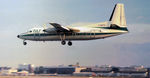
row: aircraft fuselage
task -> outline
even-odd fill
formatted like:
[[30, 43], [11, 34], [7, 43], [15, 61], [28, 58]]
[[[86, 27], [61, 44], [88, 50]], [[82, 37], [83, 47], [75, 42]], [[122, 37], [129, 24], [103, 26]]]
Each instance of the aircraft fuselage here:
[[[106, 30], [107, 29], [92, 28], [88, 28], [88, 30], [84, 30], [87, 28], [82, 28], [80, 27], [81, 32], [75, 32], [71, 33], [73, 32], [68, 33], [70, 32], [62, 34], [60, 33], [62, 32], [59, 33], [55, 31], [51, 31], [51, 33], [43, 32], [44, 29], [42, 28], [34, 28], [25, 33], [24, 33], [20, 35], [19, 34], [19, 38], [26, 40], [39, 41], [61, 41], [64, 37], [66, 41], [67, 40], [89, 40], [98, 39], [102, 39], [104, 38], [113, 36], [118, 35], [125, 33], [127, 32], [125, 31], [121, 31], [108, 29]], [[115, 31], [113, 32], [108, 32], [110, 31]]]

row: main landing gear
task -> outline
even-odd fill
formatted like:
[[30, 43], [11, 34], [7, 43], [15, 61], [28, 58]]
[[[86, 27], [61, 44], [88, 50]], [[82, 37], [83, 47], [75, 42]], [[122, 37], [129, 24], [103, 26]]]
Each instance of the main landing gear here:
[[66, 41], [64, 40], [60, 42], [62, 43], [60, 44], [65, 45], [66, 43]]
[[72, 46], [72, 42], [70, 40], [68, 43], [69, 46]]
[[23, 44], [23, 45], [27, 45], [27, 41], [26, 43], [24, 39]]
[[[60, 34], [61, 44], [64, 45], [66, 44], [65, 38], [66, 38], [65, 34]], [[68, 45], [71, 46], [72, 46], [72, 42], [70, 41], [68, 41]]]
[[[66, 41], [64, 40], [60, 42], [62, 43], [60, 44], [65, 45], [66, 43]], [[70, 40], [68, 43], [69, 46], [72, 46], [72, 42]]]

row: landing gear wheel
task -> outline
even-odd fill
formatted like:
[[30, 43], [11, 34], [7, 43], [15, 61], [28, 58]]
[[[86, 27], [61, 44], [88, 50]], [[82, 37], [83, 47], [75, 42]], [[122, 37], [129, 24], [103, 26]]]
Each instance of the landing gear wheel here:
[[27, 45], [27, 42], [23, 42], [23, 45]]
[[70, 40], [68, 43], [69, 46], [72, 46], [72, 42]]
[[66, 41], [64, 40], [60, 43], [63, 45], [67, 44], [66, 43]]

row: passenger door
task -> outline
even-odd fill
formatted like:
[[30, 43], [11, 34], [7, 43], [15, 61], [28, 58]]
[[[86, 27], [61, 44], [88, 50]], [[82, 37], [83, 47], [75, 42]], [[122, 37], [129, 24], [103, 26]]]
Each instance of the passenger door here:
[[91, 38], [95, 38], [95, 30], [91, 30], [90, 36]]
[[34, 35], [34, 39], [39, 40], [40, 38], [40, 31], [42, 30], [38, 29], [40, 30], [36, 29], [34, 31], [33, 29]]

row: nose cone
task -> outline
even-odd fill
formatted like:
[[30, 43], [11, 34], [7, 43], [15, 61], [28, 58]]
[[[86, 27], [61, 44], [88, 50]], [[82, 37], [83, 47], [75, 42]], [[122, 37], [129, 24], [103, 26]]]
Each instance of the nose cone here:
[[21, 39], [25, 39], [27, 37], [23, 36], [26, 34], [23, 33], [18, 35], [17, 34], [17, 38]]
[[17, 38], [20, 38], [20, 35], [17, 35]]

